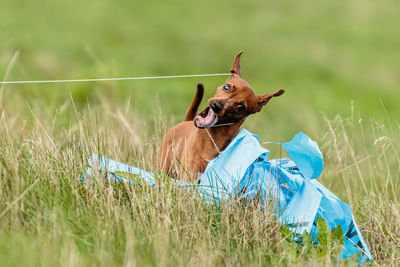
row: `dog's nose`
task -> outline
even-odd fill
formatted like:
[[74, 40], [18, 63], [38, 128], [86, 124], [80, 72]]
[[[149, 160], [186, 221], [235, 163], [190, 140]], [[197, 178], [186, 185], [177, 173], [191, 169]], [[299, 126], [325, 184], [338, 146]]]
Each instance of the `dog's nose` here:
[[210, 106], [212, 110], [216, 113], [219, 113], [221, 111], [222, 107], [222, 101], [215, 101], [213, 102], [212, 102]]

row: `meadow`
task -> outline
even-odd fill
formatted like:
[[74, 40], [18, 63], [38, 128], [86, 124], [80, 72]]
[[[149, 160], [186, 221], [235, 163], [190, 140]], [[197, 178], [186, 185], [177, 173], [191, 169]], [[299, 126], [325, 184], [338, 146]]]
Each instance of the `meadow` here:
[[[211, 73], [222, 73], [230, 70], [233, 57], [240, 49], [246, 51], [241, 60], [243, 76], [258, 93], [272, 92], [280, 88], [286, 89], [285, 95], [271, 101], [260, 114], [248, 118], [243, 127], [260, 136], [261, 141], [289, 141], [296, 132], [303, 131], [318, 142], [325, 158], [325, 169], [319, 180], [340, 198], [351, 205], [357, 222], [374, 258], [372, 265], [396, 265], [400, 260], [400, 104], [400, 37], [398, 33], [400, 2], [394, 0], [337, 2], [331, 1], [200, 1], [104, 1], [18, 1], [4, 0], [0, 9], [0, 80], [30, 80], [146, 76]], [[225, 80], [224, 76], [178, 79], [56, 84], [0, 85], [0, 262], [2, 266], [45, 266], [228, 265], [352, 265], [356, 260], [337, 261], [339, 246], [331, 235], [324, 247], [300, 246], [289, 239], [284, 229], [258, 207], [245, 208], [235, 203], [224, 209], [206, 205], [192, 192], [177, 191], [163, 178], [155, 189], [108, 183], [102, 176], [96, 177], [96, 187], [80, 182], [79, 176], [87, 169], [87, 158], [94, 152], [116, 160], [150, 169], [165, 131], [183, 118], [199, 81], [204, 83], [208, 99]], [[274, 158], [283, 154], [276, 146], [268, 145]]]

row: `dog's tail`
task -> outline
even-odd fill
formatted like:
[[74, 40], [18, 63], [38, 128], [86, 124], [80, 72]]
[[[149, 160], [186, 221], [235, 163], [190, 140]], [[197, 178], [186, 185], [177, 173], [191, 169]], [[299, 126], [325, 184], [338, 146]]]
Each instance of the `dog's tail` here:
[[192, 121], [195, 117], [197, 113], [198, 108], [202, 100], [204, 93], [204, 88], [203, 84], [199, 83], [197, 86], [197, 91], [195, 96], [193, 99], [184, 119], [184, 121]]

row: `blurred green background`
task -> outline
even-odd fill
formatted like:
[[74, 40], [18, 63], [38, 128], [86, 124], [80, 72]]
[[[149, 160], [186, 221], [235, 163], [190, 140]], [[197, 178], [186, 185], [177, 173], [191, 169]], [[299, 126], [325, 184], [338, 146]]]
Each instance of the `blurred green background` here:
[[[292, 134], [301, 130], [319, 136], [323, 113], [332, 118], [337, 114], [351, 116], [366, 118], [390, 119], [394, 124], [400, 114], [400, 37], [399, 26], [400, 2], [396, 0], [312, 1], [209, 1], [137, 1], [73, 0], [63, 1], [3, 0], [0, 9], [0, 78], [11, 80], [74, 79], [80, 78], [146, 76], [228, 72], [231, 66], [233, 57], [240, 49], [245, 51], [242, 60], [243, 76], [258, 93], [270, 92], [279, 88], [285, 88], [287, 92], [284, 96], [273, 100], [261, 113], [248, 119], [244, 127], [258, 134], [264, 139], [287, 140]], [[2, 86], [0, 90], [3, 98], [2, 105], [11, 106], [20, 113], [29, 112], [28, 107], [32, 101], [56, 109], [68, 100], [70, 92], [79, 107], [98, 103], [99, 97], [106, 97], [118, 108], [124, 107], [130, 95], [133, 113], [150, 122], [162, 112], [169, 126], [182, 119], [193, 96], [197, 82], [204, 82], [206, 89], [206, 97], [212, 96], [217, 86], [225, 81], [224, 77], [199, 78], [91, 83], [12, 85]], [[14, 55], [15, 64], [9, 64]]]

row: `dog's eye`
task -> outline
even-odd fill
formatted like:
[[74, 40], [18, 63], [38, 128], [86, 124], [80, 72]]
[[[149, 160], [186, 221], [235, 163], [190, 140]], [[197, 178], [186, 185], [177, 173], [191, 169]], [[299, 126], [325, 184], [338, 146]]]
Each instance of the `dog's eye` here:
[[230, 84], [224, 84], [223, 86], [223, 90], [227, 91], [230, 90], [231, 86]]
[[245, 112], [245, 106], [242, 104], [238, 104], [236, 109], [237, 113], [239, 113], [240, 114]]

